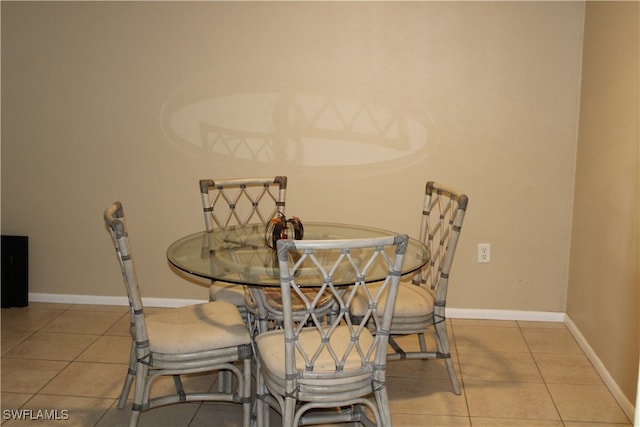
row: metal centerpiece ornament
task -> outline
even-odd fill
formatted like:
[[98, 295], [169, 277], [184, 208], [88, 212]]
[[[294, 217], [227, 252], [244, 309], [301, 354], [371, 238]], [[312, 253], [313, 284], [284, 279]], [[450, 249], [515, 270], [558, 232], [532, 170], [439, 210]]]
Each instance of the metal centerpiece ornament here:
[[265, 242], [268, 247], [275, 249], [276, 247], [276, 242], [281, 239], [287, 239], [292, 238], [296, 240], [302, 240], [304, 233], [304, 229], [300, 218], [294, 216], [290, 218], [286, 218], [283, 214], [279, 214], [268, 223], [267, 224], [265, 230]]

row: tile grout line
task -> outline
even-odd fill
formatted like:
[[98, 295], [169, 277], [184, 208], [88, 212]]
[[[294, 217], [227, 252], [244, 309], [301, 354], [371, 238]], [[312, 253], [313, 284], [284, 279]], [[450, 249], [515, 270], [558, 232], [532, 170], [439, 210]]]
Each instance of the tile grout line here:
[[[56, 360], [60, 362], [66, 362], [66, 365], [59, 370], [55, 375], [41, 386], [37, 391], [33, 392], [30, 398], [22, 405], [17, 409], [26, 409], [28, 404], [39, 396], [77, 397], [81, 398], [86, 396], [76, 395], [46, 394], [41, 392], [75, 362], [82, 363], [98, 363], [96, 362], [86, 362], [78, 361], [78, 358], [83, 354], [102, 337], [106, 336], [107, 332], [112, 328], [124, 317], [128, 315], [127, 312], [116, 320], [110, 325], [100, 334], [96, 334], [76, 333], [78, 334], [95, 336], [96, 338], [83, 350], [71, 360]], [[73, 312], [73, 307], [82, 304], [70, 304], [69, 306], [61, 310], [59, 314], [53, 317], [31, 333], [30, 335], [15, 346], [12, 349], [25, 342], [27, 338], [31, 337], [39, 332], [43, 333], [58, 334], [75, 334], [72, 332], [45, 332], [44, 328], [65, 314]], [[117, 404], [118, 398], [102, 398], [114, 400], [111, 404], [101, 415], [94, 426], [102, 420], [113, 406]], [[48, 361], [51, 359], [33, 359]]]
[[553, 396], [546, 380], [530, 346], [529, 342], [526, 338], [524, 331], [519, 320], [516, 323], [529, 352], [529, 354], [533, 361], [540, 376], [551, 401], [552, 402], [559, 419], [563, 426], [566, 425], [565, 421], [563, 418], [557, 403], [553, 397]]
[[[572, 421], [563, 419], [556, 402], [549, 387], [550, 384], [556, 384], [556, 382], [548, 382], [542, 374], [542, 366], [535, 357], [536, 354], [540, 354], [540, 352], [534, 352], [531, 344], [526, 338], [525, 332], [530, 328], [540, 329], [544, 329], [543, 327], [533, 326], [527, 326], [520, 323], [521, 322], [515, 322], [519, 332], [525, 342], [528, 354], [533, 360], [535, 367], [543, 382], [556, 410], [559, 419], [560, 425], [565, 425]], [[462, 337], [457, 334], [453, 324], [450, 322], [447, 328], [451, 338], [451, 346], [450, 350], [455, 351], [457, 359], [455, 365], [458, 368], [461, 391], [464, 396], [467, 413], [466, 417], [470, 426], [474, 425], [471, 414], [467, 392], [465, 385], [465, 377], [459, 353], [458, 342]], [[117, 324], [127, 317], [129, 313], [125, 313], [119, 317], [100, 334], [94, 334], [98, 337], [70, 361], [62, 361], [67, 363], [57, 374], [37, 391], [32, 393], [29, 399], [19, 408], [27, 408], [29, 404], [36, 396], [59, 396], [59, 395], [43, 394], [40, 392], [74, 362], [79, 362], [78, 360], [100, 337], [113, 336], [116, 335], [107, 335], [110, 330]], [[17, 345], [24, 342], [25, 340], [46, 328], [51, 323], [67, 312], [73, 311], [78, 308], [74, 305], [64, 309], [58, 314], [49, 319], [40, 327], [32, 331], [28, 331], [28, 336]], [[105, 398], [113, 401], [103, 412], [93, 425], [98, 426], [101, 421], [108, 420], [109, 413], [117, 403], [117, 398]], [[196, 410], [191, 418], [187, 422], [186, 426], [194, 426], [199, 425], [197, 416], [203, 408], [205, 406], [201, 403]], [[605, 426], [604, 422], [592, 422], [594, 427], [600, 425]], [[105, 363], [103, 362], [81, 362], [84, 363]], [[50, 332], [54, 334], [58, 333], [62, 334], [66, 332]], [[548, 351], [544, 348], [543, 354]], [[590, 359], [589, 364], [594, 365]], [[82, 306], [82, 304], [77, 304], [77, 306]], [[619, 424], [620, 426], [629, 424]], [[117, 335], [123, 337], [126, 335]], [[582, 351], [583, 356], [585, 351]], [[535, 347], [535, 340], [533, 344]], [[121, 365], [121, 363], [116, 364]]]
[[[459, 381], [461, 390], [461, 397], [464, 397], [466, 410], [467, 410], [467, 418], [471, 427], [473, 424], [471, 411], [468, 398], [466, 391], [466, 387], [464, 379], [464, 374], [462, 369], [462, 365], [460, 361], [460, 353], [459, 353], [455, 330], [453, 322], [449, 321], [449, 328], [447, 328], [447, 333], [449, 333], [448, 329], [450, 328], [451, 336], [456, 355], [456, 364], [458, 368], [460, 375]], [[450, 350], [451, 353], [451, 347]]]

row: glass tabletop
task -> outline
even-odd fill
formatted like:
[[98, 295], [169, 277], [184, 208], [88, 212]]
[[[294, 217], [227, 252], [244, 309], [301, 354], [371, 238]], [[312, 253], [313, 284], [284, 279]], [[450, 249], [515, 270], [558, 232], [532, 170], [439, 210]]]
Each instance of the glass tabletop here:
[[[171, 244], [167, 251], [167, 257], [170, 263], [181, 270], [198, 277], [250, 286], [273, 287], [280, 286], [278, 264], [276, 251], [265, 244], [265, 227], [259, 223], [250, 225], [232, 226], [210, 232], [202, 231], [182, 238]], [[331, 223], [304, 223], [304, 240], [348, 239], [387, 236], [397, 234], [391, 231], [362, 226]], [[430, 254], [425, 244], [410, 237], [405, 255], [402, 273], [404, 275], [416, 272], [428, 262]], [[315, 277], [296, 279], [297, 285], [319, 285]], [[387, 271], [381, 271], [369, 276], [367, 280], [373, 281], [385, 279]]]

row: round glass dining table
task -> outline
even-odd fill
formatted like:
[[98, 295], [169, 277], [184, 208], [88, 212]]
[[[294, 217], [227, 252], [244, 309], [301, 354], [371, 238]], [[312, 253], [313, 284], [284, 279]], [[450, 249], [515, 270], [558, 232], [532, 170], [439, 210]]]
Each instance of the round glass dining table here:
[[[260, 224], [232, 226], [210, 232], [203, 231], [181, 238], [170, 245], [167, 251], [167, 257], [170, 263], [179, 269], [194, 276], [241, 285], [263, 287], [280, 287], [280, 281], [278, 264], [276, 251], [267, 245], [265, 239], [265, 226]], [[305, 222], [303, 239], [308, 240], [349, 239], [388, 236], [398, 234], [394, 232], [365, 226], [340, 224], [335, 223]], [[428, 262], [430, 255], [427, 246], [418, 240], [410, 238], [408, 243], [401, 274], [406, 275], [416, 272]], [[302, 276], [295, 279], [298, 286], [318, 286], [317, 276], [306, 278]], [[382, 270], [368, 274], [367, 281], [384, 280], [388, 271]], [[335, 256], [340, 255], [337, 250]]]

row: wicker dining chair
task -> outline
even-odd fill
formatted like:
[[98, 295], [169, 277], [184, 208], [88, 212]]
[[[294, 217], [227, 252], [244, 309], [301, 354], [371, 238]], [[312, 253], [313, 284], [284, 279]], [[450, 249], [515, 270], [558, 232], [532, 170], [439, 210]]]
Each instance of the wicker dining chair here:
[[[396, 302], [395, 311], [391, 325], [389, 342], [394, 352], [388, 356], [388, 360], [409, 359], [444, 359], [454, 393], [460, 395], [461, 391], [451, 356], [445, 315], [447, 291], [454, 257], [468, 203], [468, 197], [459, 190], [430, 181], [426, 185], [420, 228], [420, 240], [428, 246], [430, 253], [430, 261], [421, 271], [410, 280], [401, 281]], [[397, 338], [403, 335], [416, 335], [419, 345], [419, 350], [404, 350], [398, 343]], [[366, 296], [362, 296], [352, 307], [352, 314], [357, 316], [366, 313]], [[431, 334], [435, 338], [436, 348], [428, 349], [426, 344], [425, 333]]]
[[[206, 231], [211, 232], [216, 228], [224, 228], [235, 225], [241, 225], [258, 223], [266, 226], [272, 219], [285, 214], [285, 206], [287, 183], [287, 176], [277, 176], [273, 177], [258, 177], [214, 180], [210, 179], [203, 179], [198, 182], [201, 196]], [[218, 281], [211, 283], [209, 290], [209, 297], [210, 301], [220, 300], [229, 301], [238, 307], [245, 321], [248, 321], [247, 296], [242, 286]]]
[[[282, 415], [282, 425], [286, 427], [302, 425], [351, 422], [390, 427], [391, 419], [385, 376], [389, 330], [408, 239], [407, 235], [337, 240], [279, 240], [277, 245], [283, 312], [283, 328], [260, 333], [255, 338], [256, 362], [258, 366], [257, 385], [257, 426], [269, 425], [269, 408], [273, 407]], [[368, 310], [358, 321], [351, 317], [349, 308], [359, 290], [368, 297]], [[320, 308], [319, 300], [327, 293], [332, 295], [337, 309], [334, 316], [327, 317], [316, 311]], [[293, 297], [305, 301], [305, 317], [297, 318], [292, 307]], [[298, 277], [311, 278], [317, 278], [317, 286], [301, 288], [296, 281]], [[381, 280], [378, 292], [369, 292], [370, 280]], [[383, 292], [387, 296], [381, 304], [379, 298]], [[309, 293], [308, 289], [315, 289], [315, 294]], [[373, 323], [374, 331], [368, 329]]]
[[[252, 360], [251, 337], [237, 309], [233, 304], [223, 301], [217, 301], [171, 309], [147, 315], [144, 311], [128, 237], [123, 208], [121, 202], [114, 202], [104, 210], [104, 219], [110, 231], [118, 257], [129, 301], [131, 318], [130, 329], [132, 340], [129, 367], [123, 388], [119, 398], [118, 407], [124, 408], [134, 379], [135, 385], [130, 426], [136, 426], [141, 412], [165, 404], [195, 401], [219, 401], [243, 404], [243, 427], [249, 427], [251, 412], [251, 364]], [[236, 386], [228, 393], [193, 392], [185, 391], [180, 375], [210, 372], [228, 371], [237, 379]], [[174, 394], [151, 398], [151, 385], [162, 376], [173, 376], [176, 389]]]

